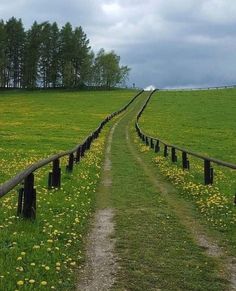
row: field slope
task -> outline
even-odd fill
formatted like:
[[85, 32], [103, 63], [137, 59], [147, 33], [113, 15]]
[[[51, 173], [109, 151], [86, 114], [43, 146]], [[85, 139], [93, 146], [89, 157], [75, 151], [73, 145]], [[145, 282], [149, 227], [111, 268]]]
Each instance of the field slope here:
[[141, 128], [147, 133], [153, 136], [156, 136], [170, 143], [210, 156], [230, 162], [236, 163], [236, 140], [235, 136], [236, 120], [236, 89], [228, 89], [226, 90], [192, 91], [177, 91], [169, 92], [161, 91], [154, 94], [140, 121]]
[[25, 167], [33, 162], [58, 152], [71, 149], [85, 138], [91, 131], [95, 129], [98, 125], [107, 115], [116, 110], [129, 101], [136, 91], [120, 90], [115, 91], [94, 91], [75, 92], [59, 91], [32, 91], [1, 92], [0, 95], [0, 132], [1, 137], [0, 152], [0, 182], [2, 182]]

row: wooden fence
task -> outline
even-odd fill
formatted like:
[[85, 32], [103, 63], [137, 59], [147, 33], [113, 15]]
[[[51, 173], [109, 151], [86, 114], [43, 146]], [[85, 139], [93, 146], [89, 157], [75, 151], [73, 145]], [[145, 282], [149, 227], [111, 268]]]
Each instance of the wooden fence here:
[[[160, 90], [155, 90], [151, 92], [143, 106], [139, 112], [136, 119], [135, 126], [138, 135], [143, 142], [157, 153], [161, 151], [161, 144], [163, 147], [163, 153], [164, 157], [168, 157], [170, 150], [171, 160], [175, 164], [177, 161], [177, 151], [181, 152], [182, 156], [182, 167], [185, 171], [190, 169], [190, 163], [187, 155], [203, 160], [203, 164], [204, 184], [206, 185], [213, 184], [214, 180], [214, 170], [212, 164], [216, 164], [225, 167], [236, 170], [236, 164], [229, 163], [227, 162], [210, 157], [208, 157], [184, 148], [182, 148], [176, 145], [168, 143], [159, 138], [148, 135], [142, 131], [138, 123], [141, 116], [143, 112], [147, 106], [151, 98], [155, 92]], [[236, 193], [234, 196], [234, 203], [236, 206]]]
[[23, 182], [23, 184], [19, 191], [17, 211], [17, 215], [29, 219], [36, 219], [36, 190], [34, 187], [34, 172], [39, 169], [51, 163], [52, 163], [52, 170], [49, 174], [48, 179], [48, 188], [60, 188], [61, 182], [61, 177], [60, 158], [68, 156], [68, 163], [66, 167], [66, 172], [72, 172], [74, 165], [79, 163], [81, 158], [84, 156], [85, 152], [89, 150], [92, 143], [99, 135], [104, 126], [115, 116], [121, 113], [126, 110], [129, 106], [143, 91], [142, 90], [132, 98], [130, 102], [124, 106], [119, 110], [114, 112], [105, 118], [100, 124], [90, 135], [86, 137], [82, 143], [78, 145], [74, 148], [65, 152], [59, 153], [52, 156], [46, 159], [38, 161], [30, 166], [19, 173], [14, 177], [4, 183], [0, 185], [0, 198], [7, 194], [10, 191], [19, 184]]

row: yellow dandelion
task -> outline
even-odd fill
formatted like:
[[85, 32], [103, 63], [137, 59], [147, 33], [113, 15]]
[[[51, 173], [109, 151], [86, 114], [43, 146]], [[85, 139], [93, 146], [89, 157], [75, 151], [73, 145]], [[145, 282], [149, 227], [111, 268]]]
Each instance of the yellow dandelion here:
[[39, 245], [35, 245], [34, 244], [33, 249], [39, 249], [41, 247]]
[[35, 280], [34, 279], [30, 279], [29, 282], [30, 284], [34, 284], [35, 282]]
[[24, 281], [22, 280], [21, 280], [17, 282], [17, 285], [20, 286], [24, 285]]

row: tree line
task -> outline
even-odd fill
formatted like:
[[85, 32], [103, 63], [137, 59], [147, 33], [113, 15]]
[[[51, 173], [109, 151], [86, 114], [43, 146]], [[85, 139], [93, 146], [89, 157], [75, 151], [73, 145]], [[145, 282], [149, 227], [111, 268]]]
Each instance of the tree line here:
[[0, 20], [0, 88], [26, 88], [33, 89], [38, 87], [47, 88], [56, 88], [60, 87], [71, 88], [78, 88], [86, 86], [90, 86], [110, 88], [122, 83], [127, 79], [130, 69], [126, 66], [120, 66], [120, 57], [113, 51], [107, 52], [102, 48], [96, 55], [92, 50], [89, 44], [89, 40], [80, 25], [74, 29], [70, 23], [66, 23], [62, 28], [59, 28], [56, 22], [52, 23], [46, 22], [40, 23], [34, 22], [30, 29], [25, 30], [21, 19], [17, 19], [13, 17], [6, 21]]

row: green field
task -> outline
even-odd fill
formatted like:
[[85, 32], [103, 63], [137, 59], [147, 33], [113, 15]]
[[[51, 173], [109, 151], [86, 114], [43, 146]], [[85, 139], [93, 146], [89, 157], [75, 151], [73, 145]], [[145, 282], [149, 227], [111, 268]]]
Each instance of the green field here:
[[[85, 248], [86, 236], [95, 211], [106, 208], [114, 209], [114, 221], [115, 254], [119, 258], [115, 284], [112, 290], [213, 290], [217, 291], [230, 290], [229, 262], [236, 255], [236, 210], [233, 202], [236, 186], [235, 172], [215, 167], [214, 185], [206, 186], [202, 184], [203, 162], [190, 157], [190, 171], [182, 171], [179, 153], [177, 163], [173, 164], [169, 157], [164, 159], [162, 151], [158, 154], [145, 145], [137, 136], [134, 125], [136, 116], [150, 93], [146, 92], [136, 99], [125, 113], [116, 117], [105, 126], [101, 134], [71, 174], [65, 172], [67, 157], [61, 159], [62, 175], [62, 188], [47, 190], [47, 177], [52, 165], [47, 166], [35, 172], [37, 196], [37, 220], [27, 221], [16, 216], [17, 201], [16, 188], [0, 200], [0, 290], [75, 290], [79, 278], [78, 274], [85, 260]], [[123, 106], [135, 95], [136, 91], [120, 90], [108, 92], [24, 91], [0, 92], [0, 131], [2, 137], [0, 147], [0, 183], [11, 177], [31, 163], [55, 153], [73, 148], [95, 129], [104, 117]], [[235, 144], [233, 133], [235, 122], [235, 90], [207, 92], [167, 92], [155, 93], [140, 120], [140, 126], [146, 133], [199, 152], [233, 162], [235, 148], [229, 151]], [[208, 248], [198, 243], [198, 235], [202, 235], [222, 249], [223, 255], [212, 256], [208, 254]], [[107, 173], [103, 167], [105, 150], [110, 159], [109, 176], [112, 183], [106, 181]], [[228, 144], [222, 145], [222, 139]], [[109, 142], [112, 131], [113, 137]], [[188, 111], [187, 118], [184, 111]]]
[[[227, 162], [236, 163], [236, 140], [235, 136], [236, 120], [236, 89], [228, 89], [226, 90], [186, 91], [161, 91], [154, 94], [150, 102], [144, 112], [139, 122], [141, 128], [147, 134], [158, 138], [170, 144], [176, 145], [191, 151], [222, 160]], [[236, 171], [213, 164], [215, 170], [214, 185], [220, 188], [226, 195], [230, 195], [228, 199], [232, 201], [236, 188]], [[189, 156], [191, 172], [195, 179], [198, 183], [203, 183], [203, 161]], [[178, 164], [181, 168], [181, 153], [178, 151]]]
[[[170, 92], [163, 91], [155, 93], [140, 119], [139, 123], [142, 130], [148, 135], [154, 136], [170, 144], [174, 144], [189, 150], [229, 162], [236, 163], [236, 141], [235, 137], [236, 119], [236, 90], [230, 88], [229, 90]], [[228, 245], [230, 245], [235, 254], [235, 243], [236, 231], [235, 233], [236, 216], [234, 202], [236, 187], [236, 171], [212, 163], [214, 170], [214, 180], [213, 185], [204, 186], [203, 180], [203, 160], [189, 156], [190, 166], [190, 171], [186, 171], [182, 170], [181, 152], [177, 152], [178, 159], [177, 163], [172, 163], [170, 156], [170, 149], [168, 158], [163, 158], [163, 145], [160, 152], [150, 156], [156, 166], [159, 170], [161, 174], [174, 184], [184, 198], [193, 202], [201, 217], [214, 229], [223, 233]], [[149, 149], [143, 146], [142, 152], [149, 151]]]
[[229, 89], [227, 90], [191, 91], [177, 91], [169, 92], [161, 91], [154, 94], [141, 119], [140, 124], [144, 132], [161, 139], [169, 143], [177, 145], [196, 152], [230, 162], [236, 163], [236, 140], [235, 136], [236, 120], [236, 89]]
[[0, 182], [2, 182], [25, 167], [33, 162], [61, 151], [72, 149], [86, 137], [90, 132], [94, 130], [103, 119], [109, 114], [124, 105], [135, 93], [134, 91], [122, 90], [118, 91], [78, 92], [54, 91], [44, 91], [26, 92], [19, 91], [13, 92], [0, 92], [0, 133], [1, 137], [0, 150]]
[[[77, 271], [84, 257], [83, 250], [83, 243], [88, 224], [88, 220], [94, 208], [96, 187], [99, 179], [106, 135], [110, 125], [108, 125], [82, 161], [74, 170], [72, 175], [65, 173], [66, 158], [61, 160], [62, 170], [62, 188], [58, 190], [48, 190], [46, 186], [48, 173], [50, 166], [45, 167], [36, 172], [37, 208], [37, 220], [33, 222], [24, 221], [16, 217], [17, 200], [16, 189], [0, 200], [0, 290], [42, 290], [73, 290], [77, 279]], [[87, 92], [43, 91], [41, 92], [1, 92], [0, 99], [0, 130], [1, 134], [0, 157], [0, 181], [3, 182], [31, 163], [54, 153], [72, 148], [79, 143], [109, 114], [127, 103], [136, 93], [135, 91]]]

